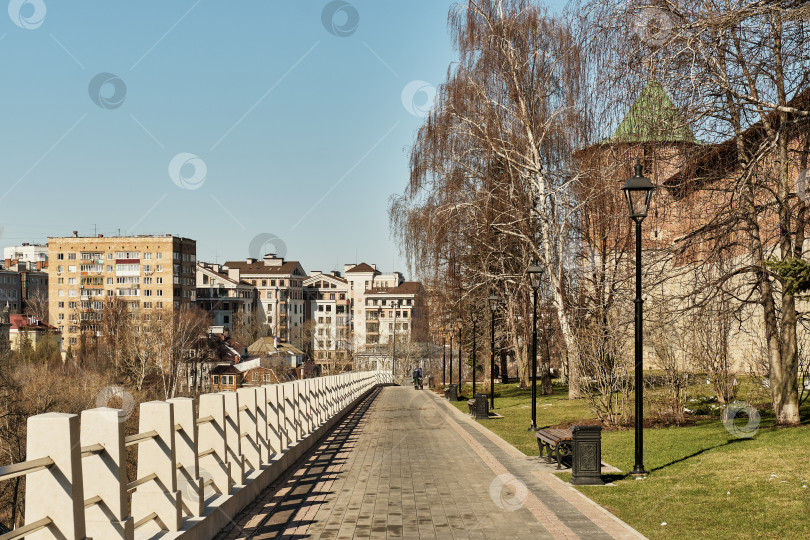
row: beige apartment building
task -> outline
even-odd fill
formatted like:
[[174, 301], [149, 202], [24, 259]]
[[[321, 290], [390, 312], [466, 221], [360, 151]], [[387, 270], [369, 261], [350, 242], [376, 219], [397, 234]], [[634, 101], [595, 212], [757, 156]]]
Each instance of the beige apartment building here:
[[304, 282], [308, 328], [312, 341], [313, 359], [316, 364], [330, 364], [347, 362], [351, 357], [351, 337], [350, 328], [351, 314], [348, 281], [336, 271], [325, 273], [314, 271]]
[[115, 298], [123, 299], [133, 313], [148, 316], [152, 310], [170, 310], [195, 301], [196, 269], [196, 240], [168, 235], [164, 236], [92, 237], [79, 237], [75, 230], [72, 237], [52, 237], [48, 239], [48, 275], [50, 324], [57, 327], [63, 336], [63, 348], [77, 345], [81, 337], [93, 337], [99, 334], [105, 302]]
[[299, 261], [286, 261], [272, 253], [265, 255], [262, 259], [248, 258], [243, 261], [227, 261], [220, 270], [229, 274], [237, 270], [241, 280], [255, 286], [258, 291], [258, 317], [268, 326], [273, 337], [296, 344], [301, 341], [304, 318], [304, 306], [303, 281], [307, 276]]
[[424, 341], [427, 335], [427, 322], [424, 290], [419, 282], [406, 282], [400, 272], [385, 274], [378, 270], [375, 264], [360, 263], [345, 265], [344, 274], [349, 286], [350, 311], [351, 315], [350, 325], [354, 352], [360, 352], [365, 348], [389, 343], [395, 331], [398, 340]]

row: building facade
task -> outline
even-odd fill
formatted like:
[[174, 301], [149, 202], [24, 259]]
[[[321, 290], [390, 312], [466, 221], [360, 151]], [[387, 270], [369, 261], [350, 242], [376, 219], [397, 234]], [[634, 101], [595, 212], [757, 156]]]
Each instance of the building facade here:
[[47, 266], [48, 258], [48, 245], [24, 243], [18, 246], [5, 247], [3, 251], [3, 258], [6, 262], [7, 266], [13, 263], [9, 261], [24, 262], [29, 263], [35, 266], [40, 265], [37, 269], [41, 269]]
[[351, 332], [350, 328], [351, 316], [349, 282], [337, 272], [325, 273], [314, 271], [304, 282], [306, 305], [306, 327], [312, 341], [312, 351], [313, 361], [317, 364], [337, 364], [344, 368], [351, 358]]
[[0, 270], [0, 307], [8, 306], [11, 313], [20, 313], [23, 308], [21, 282], [21, 277], [19, 273], [13, 270], [5, 270]]
[[58, 328], [64, 339], [63, 346], [77, 346], [81, 337], [94, 337], [99, 335], [105, 302], [110, 303], [114, 297], [125, 301], [132, 315], [148, 317], [157, 310], [172, 310], [194, 302], [196, 294], [196, 242], [191, 239], [168, 235], [164, 236], [92, 237], [79, 237], [75, 231], [72, 237], [49, 237], [48, 291], [50, 323]]
[[233, 331], [234, 318], [242, 317], [245, 324], [250, 324], [255, 316], [258, 303], [258, 289], [250, 283], [242, 279], [240, 268], [223, 269], [221, 265], [198, 262], [196, 266], [196, 304], [201, 308], [212, 313], [212, 326], [221, 326], [231, 332]]
[[239, 271], [240, 278], [255, 287], [258, 292], [258, 304], [257, 314], [273, 336], [283, 341], [301, 340], [305, 312], [304, 306], [303, 282], [307, 276], [299, 261], [287, 261], [273, 254], [266, 254], [262, 260], [248, 258], [244, 261], [228, 261], [222, 267], [224, 272]]

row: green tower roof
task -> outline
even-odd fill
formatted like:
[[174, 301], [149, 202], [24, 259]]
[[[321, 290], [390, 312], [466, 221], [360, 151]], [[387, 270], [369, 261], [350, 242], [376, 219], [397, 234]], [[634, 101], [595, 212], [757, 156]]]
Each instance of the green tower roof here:
[[660, 83], [654, 77], [645, 86], [612, 136], [602, 142], [609, 143], [671, 142], [683, 142], [698, 143], [696, 138], [681, 116], [679, 111]]

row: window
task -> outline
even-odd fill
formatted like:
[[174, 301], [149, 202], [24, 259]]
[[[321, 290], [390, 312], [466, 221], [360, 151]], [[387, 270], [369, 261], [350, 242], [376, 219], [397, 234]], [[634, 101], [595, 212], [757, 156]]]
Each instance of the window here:
[[62, 265], [58, 265], [60, 266], [57, 266], [57, 271], [58, 273], [62, 273], [64, 271], [64, 267]]
[[65, 295], [65, 290], [63, 289], [59, 289], [58, 292], [58, 296], [60, 297], [64, 297]]
[[159, 289], [156, 292], [156, 296], [161, 296], [162, 298], [163, 294], [163, 291]]
[[77, 291], [74, 289], [72, 289], [68, 291], [68, 296], [71, 297], [77, 297]]
[[140, 259], [140, 252], [135, 252], [123, 251], [121, 252], [116, 252], [115, 258], [118, 259]]
[[158, 272], [162, 272], [163, 270], [163, 269], [162, 265], [156, 265], [155, 267], [155, 271]]
[[58, 278], [57, 279], [57, 283], [60, 285], [64, 284], [64, 278], [60, 278], [62, 277]]
[[266, 287], [267, 285], [267, 280], [261, 280], [261, 285], [262, 287]]
[[152, 284], [152, 282], [153, 278], [149, 277], [145, 277], [143, 281], [144, 284]]
[[144, 272], [149, 273], [153, 272], [152, 271], [152, 265], [144, 265], [143, 270], [144, 268]]
[[273, 279], [269, 281], [271, 282], [271, 286], [275, 287], [276, 285], [276, 281], [277, 280]]
[[68, 271], [71, 272], [76, 272], [77, 270], [77, 266], [73, 265], [69, 265], [71, 266], [68, 266]]
[[62, 301], [58, 302], [58, 308], [64, 308], [64, 303], [65, 302]]
[[214, 375], [213, 374], [212, 379], [213, 384], [219, 384], [219, 377], [218, 375]]
[[144, 253], [143, 259], [144, 258], [146, 260], [151, 260], [152, 258], [152, 253]]
[[77, 256], [75, 252], [73, 253], [69, 253], [68, 255], [68, 259], [71, 260], [76, 260]]
[[151, 309], [152, 307], [152, 302], [144, 302], [143, 305], [144, 309]]
[[77, 306], [77, 302], [73, 301], [70, 301], [68, 305], [69, 308], [71, 309], [75, 309]]
[[109, 260], [113, 260], [114, 258], [114, 254], [112, 253], [107, 253], [106, 259]]
[[144, 290], [144, 296], [148, 297], [151, 296], [152, 296], [152, 290], [148, 289]]
[[155, 283], [157, 284], [161, 284], [163, 283], [163, 279], [162, 277], [159, 277], [155, 278]]
[[121, 276], [135, 276], [140, 274], [140, 264], [116, 264], [116, 275]]
[[158, 259], [162, 259], [162, 255], [164, 255], [160, 252], [158, 252], [155, 254], [155, 258]]
[[156, 306], [155, 304], [156, 309], [162, 309], [163, 307], [163, 306], [162, 302], [156, 302]]

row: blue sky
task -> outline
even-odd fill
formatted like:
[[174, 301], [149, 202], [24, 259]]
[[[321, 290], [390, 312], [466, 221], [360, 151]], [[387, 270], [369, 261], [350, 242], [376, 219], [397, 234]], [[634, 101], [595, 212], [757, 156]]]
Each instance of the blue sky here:
[[445, 25], [452, 1], [438, 0], [321, 0], [220, 2], [213, 0], [109, 1], [10, 0], [7, 17], [0, 12], [0, 56], [4, 73], [0, 105], [3, 127], [0, 132], [0, 245], [45, 241], [46, 237], [79, 234], [173, 234], [195, 238], [200, 261], [242, 259], [263, 246], [285, 246], [287, 259], [301, 260], [306, 270], [331, 270], [356, 261], [375, 262], [385, 270], [406, 268], [389, 234], [388, 199], [405, 188], [408, 176], [408, 150], [419, 127], [430, 85], [440, 85], [454, 56]]

